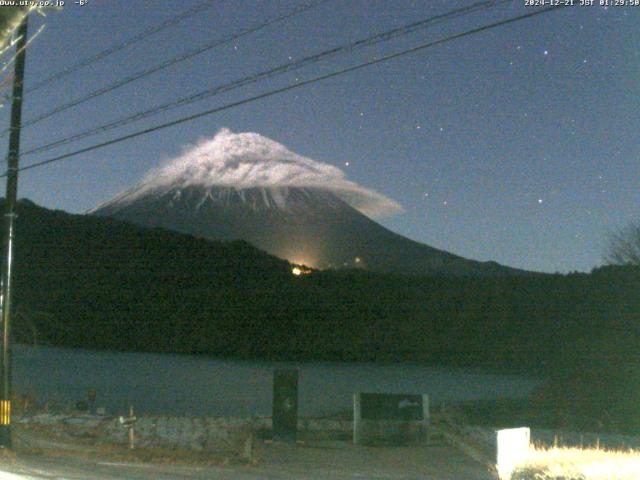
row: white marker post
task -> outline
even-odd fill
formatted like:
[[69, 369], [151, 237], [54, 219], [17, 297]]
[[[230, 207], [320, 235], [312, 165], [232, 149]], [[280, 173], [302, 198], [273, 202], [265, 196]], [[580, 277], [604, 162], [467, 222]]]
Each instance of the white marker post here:
[[496, 431], [497, 441], [497, 462], [496, 466], [500, 479], [510, 479], [512, 473], [518, 465], [522, 463], [529, 456], [530, 442], [530, 429], [526, 427], [521, 428], [505, 429]]

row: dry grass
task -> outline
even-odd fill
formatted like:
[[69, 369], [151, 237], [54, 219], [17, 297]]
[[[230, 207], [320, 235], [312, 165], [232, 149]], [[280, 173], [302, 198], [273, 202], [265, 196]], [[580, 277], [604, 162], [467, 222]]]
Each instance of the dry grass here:
[[511, 476], [511, 480], [640, 480], [640, 451], [611, 451], [600, 449], [563, 448], [548, 448], [532, 447], [527, 460], [517, 467]]

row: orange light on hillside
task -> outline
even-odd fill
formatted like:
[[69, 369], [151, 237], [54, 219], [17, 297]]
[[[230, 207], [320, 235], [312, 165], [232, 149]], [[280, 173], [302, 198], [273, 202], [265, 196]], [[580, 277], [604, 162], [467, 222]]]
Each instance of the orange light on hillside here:
[[305, 265], [295, 264], [293, 264], [292, 267], [291, 273], [295, 276], [300, 276], [312, 274], [313, 270]]

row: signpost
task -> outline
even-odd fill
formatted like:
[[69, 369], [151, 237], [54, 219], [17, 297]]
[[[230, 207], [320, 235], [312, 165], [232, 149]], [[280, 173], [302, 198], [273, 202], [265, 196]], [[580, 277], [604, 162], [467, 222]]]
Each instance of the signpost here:
[[129, 413], [129, 417], [119, 416], [119, 422], [123, 427], [128, 429], [129, 445], [129, 449], [134, 449], [135, 445], [135, 441], [134, 428], [136, 421], [137, 423], [137, 418], [134, 414], [133, 406], [130, 406]]

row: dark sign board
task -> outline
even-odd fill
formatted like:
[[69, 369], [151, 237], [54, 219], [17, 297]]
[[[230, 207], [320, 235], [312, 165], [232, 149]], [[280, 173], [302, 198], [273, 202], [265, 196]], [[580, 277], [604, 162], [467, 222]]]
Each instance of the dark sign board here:
[[297, 438], [298, 408], [298, 371], [290, 369], [280, 369], [274, 371], [273, 386], [273, 407], [272, 411], [273, 433], [273, 438], [277, 440], [295, 442]]
[[360, 398], [360, 405], [361, 419], [366, 420], [390, 420], [413, 421], [420, 421], [424, 420], [423, 400], [423, 395], [409, 394], [389, 394], [367, 393], [361, 393]]

